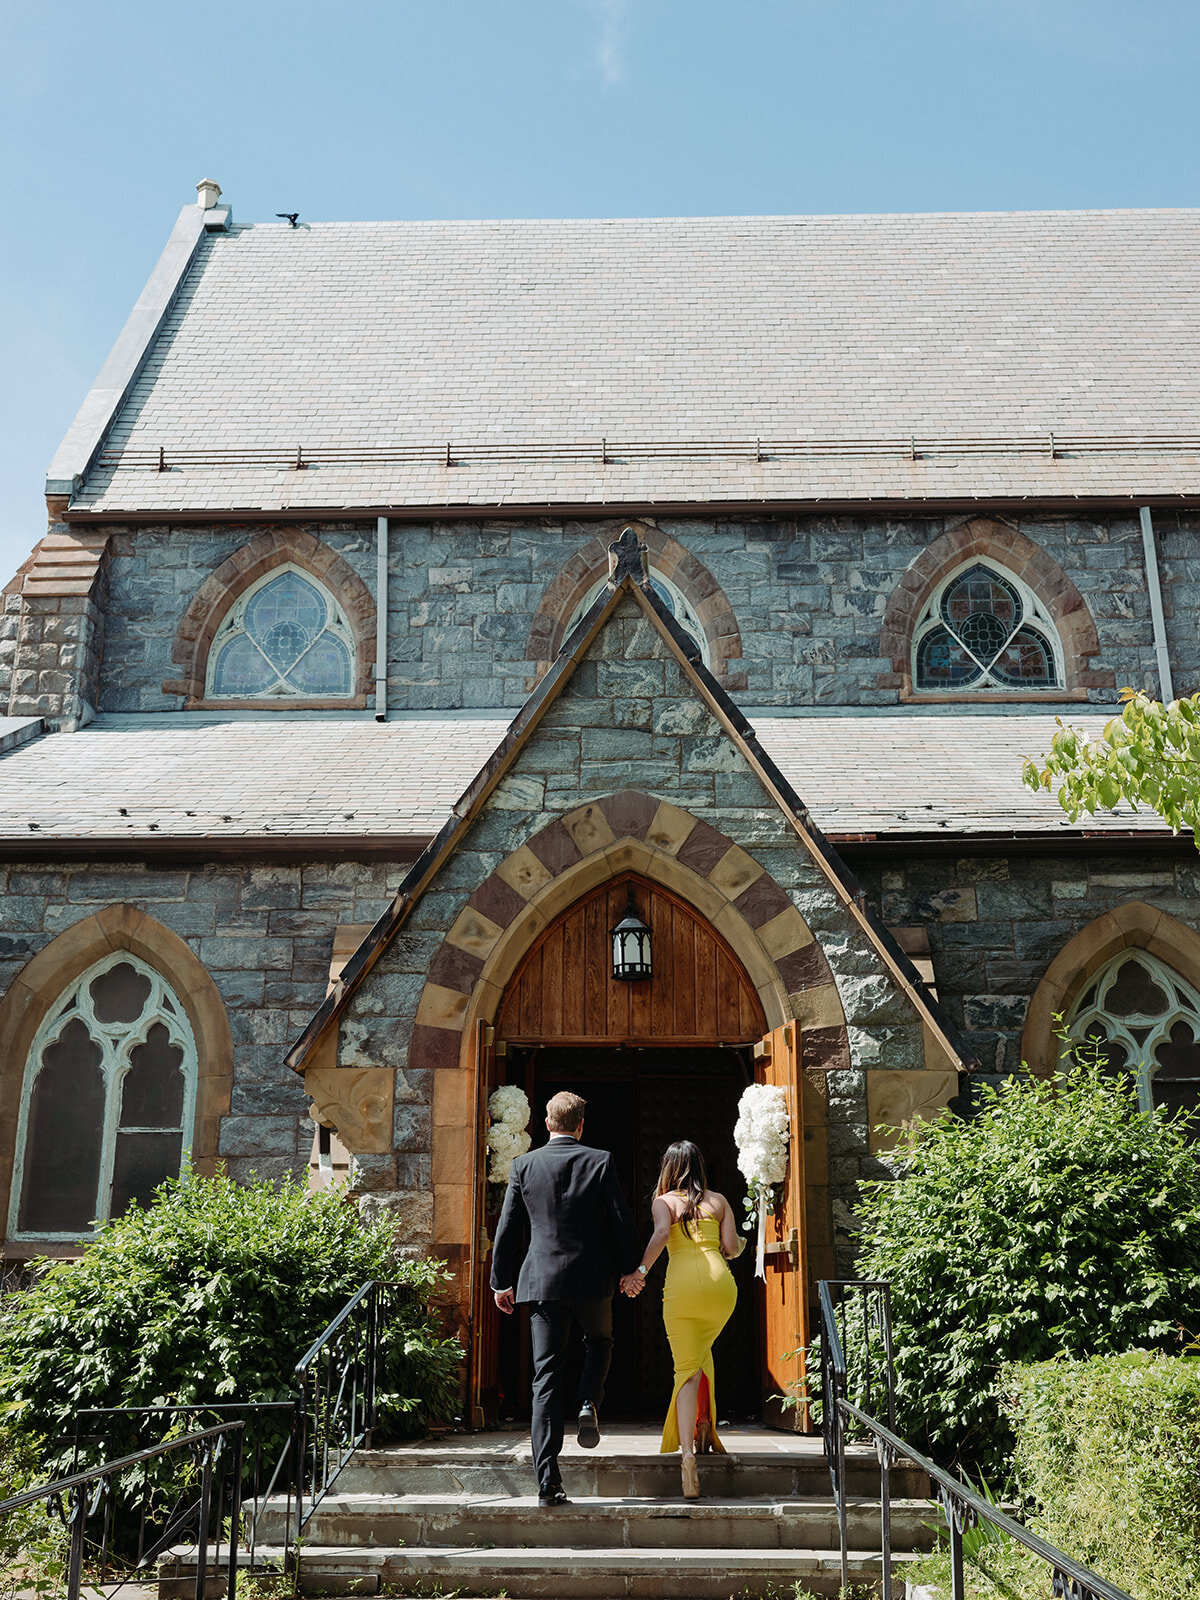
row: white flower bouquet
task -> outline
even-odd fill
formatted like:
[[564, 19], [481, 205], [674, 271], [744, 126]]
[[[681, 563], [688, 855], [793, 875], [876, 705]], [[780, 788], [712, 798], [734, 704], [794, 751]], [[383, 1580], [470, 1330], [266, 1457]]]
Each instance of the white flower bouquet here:
[[494, 1091], [488, 1101], [489, 1125], [486, 1136], [489, 1151], [488, 1182], [499, 1185], [508, 1183], [513, 1161], [531, 1148], [531, 1139], [527, 1131], [530, 1118], [530, 1102], [522, 1089], [507, 1084]]
[[745, 1231], [758, 1230], [757, 1276], [764, 1276], [766, 1214], [777, 1202], [777, 1191], [787, 1177], [790, 1123], [785, 1090], [777, 1086], [755, 1084], [747, 1087], [741, 1096], [734, 1136], [738, 1151], [738, 1166], [747, 1182]]

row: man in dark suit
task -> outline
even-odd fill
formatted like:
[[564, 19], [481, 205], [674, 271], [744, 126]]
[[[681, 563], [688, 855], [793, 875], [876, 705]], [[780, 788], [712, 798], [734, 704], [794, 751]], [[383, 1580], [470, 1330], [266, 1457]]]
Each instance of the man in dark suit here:
[[[567, 1090], [553, 1096], [546, 1106], [549, 1142], [514, 1161], [493, 1245], [491, 1284], [498, 1309], [510, 1315], [517, 1303], [530, 1305], [533, 1369], [532, 1448], [541, 1506], [566, 1505], [558, 1464], [564, 1431], [564, 1393], [567, 1349], [572, 1321], [579, 1323], [585, 1343], [579, 1393], [578, 1444], [593, 1448], [599, 1441], [598, 1413], [612, 1354], [612, 1298], [618, 1278], [625, 1293], [636, 1296], [643, 1284], [633, 1220], [618, 1181], [611, 1153], [581, 1144], [585, 1101]], [[526, 1228], [530, 1243], [521, 1260]]]

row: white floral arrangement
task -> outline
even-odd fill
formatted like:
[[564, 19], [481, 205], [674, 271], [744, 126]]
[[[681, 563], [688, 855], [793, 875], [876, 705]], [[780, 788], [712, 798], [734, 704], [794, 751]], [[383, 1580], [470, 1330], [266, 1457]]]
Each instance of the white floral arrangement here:
[[486, 1137], [489, 1153], [488, 1182], [499, 1185], [508, 1183], [513, 1161], [531, 1148], [531, 1138], [527, 1131], [530, 1118], [530, 1103], [525, 1093], [518, 1086], [508, 1085], [495, 1089], [488, 1101], [489, 1125]]
[[785, 1090], [777, 1086], [755, 1084], [747, 1087], [741, 1096], [734, 1136], [738, 1151], [738, 1165], [747, 1183], [745, 1232], [758, 1231], [757, 1274], [764, 1277], [766, 1211], [774, 1209], [777, 1199], [776, 1191], [787, 1178], [790, 1123]]

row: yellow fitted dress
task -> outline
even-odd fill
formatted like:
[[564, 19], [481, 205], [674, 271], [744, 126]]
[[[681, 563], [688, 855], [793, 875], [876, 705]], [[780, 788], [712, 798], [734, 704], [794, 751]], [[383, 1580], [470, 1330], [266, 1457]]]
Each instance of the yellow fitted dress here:
[[702, 1372], [698, 1417], [712, 1420], [712, 1450], [725, 1453], [717, 1434], [712, 1344], [734, 1311], [737, 1295], [736, 1285], [720, 1247], [720, 1225], [716, 1218], [700, 1217], [685, 1225], [673, 1223], [668, 1238], [668, 1263], [663, 1296], [663, 1316], [674, 1364], [674, 1387], [664, 1426], [660, 1451], [665, 1454], [680, 1449], [676, 1404], [681, 1387], [698, 1371]]

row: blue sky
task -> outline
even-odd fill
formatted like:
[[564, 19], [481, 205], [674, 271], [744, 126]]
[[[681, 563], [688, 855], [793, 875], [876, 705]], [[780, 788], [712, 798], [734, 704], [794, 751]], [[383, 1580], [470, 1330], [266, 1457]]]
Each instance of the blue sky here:
[[105, 0], [0, 0], [0, 185], [6, 246], [0, 254], [5, 379], [0, 397], [0, 570], [10, 574], [44, 530], [43, 472], [198, 178], [214, 176], [242, 222], [297, 209], [309, 219], [842, 212], [1197, 205], [1200, 170], [1200, 7], [1195, 0], [235, 0]]

